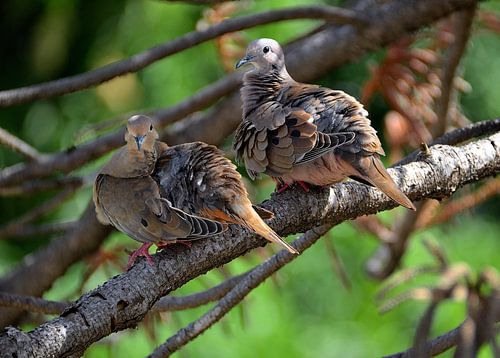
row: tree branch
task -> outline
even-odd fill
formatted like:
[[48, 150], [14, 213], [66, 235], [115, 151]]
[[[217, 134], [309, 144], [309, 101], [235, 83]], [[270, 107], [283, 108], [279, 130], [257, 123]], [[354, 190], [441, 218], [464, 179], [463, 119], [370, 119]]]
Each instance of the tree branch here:
[[[257, 237], [241, 227], [232, 226], [223, 236], [195, 242], [189, 250], [176, 247], [154, 255], [154, 267], [141, 260], [128, 271], [111, 279], [96, 289], [86, 294], [60, 316], [40, 326], [32, 332], [25, 333], [13, 328], [0, 336], [0, 350], [8, 354], [28, 354], [59, 357], [83, 351], [91, 344], [113, 332], [135, 326], [144, 316], [159, 298], [213, 268], [224, 264], [240, 256], [248, 250], [264, 244], [265, 240]], [[461, 147], [437, 146], [430, 149], [429, 156], [419, 162], [410, 163], [406, 166], [388, 170], [402, 189], [413, 201], [427, 197], [442, 198], [450, 195], [463, 185], [500, 172], [500, 132], [488, 138], [476, 141]], [[395, 203], [376, 189], [352, 182], [348, 182], [306, 193], [296, 190], [274, 195], [263, 206], [275, 213], [275, 218], [268, 223], [282, 236], [325, 224], [333, 226], [343, 221], [362, 215], [371, 214], [394, 207]], [[282, 258], [292, 254], [282, 253]]]
[[4, 129], [0, 127], [0, 144], [6, 146], [12, 150], [21, 154], [31, 160], [38, 160], [42, 155], [33, 147], [19, 138], [10, 133]]
[[[166, 357], [170, 355], [200, 335], [223, 317], [227, 313], [244, 299], [249, 293], [263, 282], [274, 273], [284, 266], [299, 256], [289, 254], [284, 251], [280, 251], [262, 264], [253, 269], [211, 309], [201, 317], [187, 326], [179, 331], [156, 349], [149, 357], [153, 358]], [[301, 253], [311, 246], [323, 235], [330, 229], [330, 225], [324, 225], [310, 230], [298, 239], [293, 242], [293, 246], [298, 249]]]
[[159, 60], [225, 34], [261, 25], [280, 21], [296, 19], [320, 19], [341, 24], [351, 24], [360, 27], [366, 25], [369, 19], [362, 14], [346, 9], [327, 6], [304, 6], [294, 8], [280, 9], [229, 19], [200, 31], [194, 31], [181, 36], [174, 40], [157, 46], [124, 60], [121, 60], [85, 73], [40, 84], [3, 91], [0, 91], [0, 107], [4, 107], [33, 101], [39, 99], [52, 97], [74, 92], [99, 84], [125, 74], [138, 71]]

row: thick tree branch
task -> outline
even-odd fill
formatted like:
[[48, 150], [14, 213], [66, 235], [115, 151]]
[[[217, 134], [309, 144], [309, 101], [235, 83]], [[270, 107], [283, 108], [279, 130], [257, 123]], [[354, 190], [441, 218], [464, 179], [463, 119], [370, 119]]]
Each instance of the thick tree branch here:
[[96, 85], [128, 73], [135, 72], [161, 59], [192, 47], [227, 33], [238, 31], [264, 24], [293, 19], [321, 19], [342, 24], [352, 24], [360, 27], [367, 24], [369, 19], [362, 13], [356, 13], [350, 10], [328, 6], [304, 6], [300, 7], [274, 10], [226, 20], [216, 25], [211, 26], [204, 30], [190, 32], [172, 41], [162, 44], [130, 57], [85, 73], [40, 84], [0, 92], [0, 107], [30, 102], [37, 99], [52, 97], [70, 93]]
[[[191, 249], [175, 248], [154, 255], [155, 266], [150, 266], [143, 259], [126, 272], [111, 279], [98, 288], [86, 294], [60, 316], [27, 333], [11, 328], [0, 337], [0, 351], [10, 354], [31, 354], [43, 356], [65, 356], [84, 351], [90, 344], [114, 332], [135, 326], [151, 308], [157, 300], [185, 283], [215, 267], [222, 265], [240, 256], [248, 250], [264, 244], [264, 239], [256, 237], [241, 227], [232, 226], [225, 235], [193, 243]], [[450, 195], [463, 185], [500, 172], [500, 132], [488, 138], [476, 141], [461, 147], [437, 146], [431, 148], [429, 156], [419, 162], [415, 162], [399, 168], [389, 170], [402, 190], [414, 200], [431, 197], [442, 198]], [[378, 190], [352, 182], [348, 182], [306, 193], [296, 190], [274, 195], [263, 205], [277, 215], [269, 223], [280, 235], [287, 235], [325, 224], [334, 225], [361, 215], [371, 214], [394, 207], [395, 203]]]

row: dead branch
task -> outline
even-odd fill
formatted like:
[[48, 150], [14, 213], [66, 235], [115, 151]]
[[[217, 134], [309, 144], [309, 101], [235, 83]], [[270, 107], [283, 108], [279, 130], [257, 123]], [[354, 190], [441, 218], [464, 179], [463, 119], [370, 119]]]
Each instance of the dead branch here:
[[[269, 259], [252, 270], [211, 309], [201, 317], [180, 330], [173, 336], [169, 338], [166, 342], [157, 347], [149, 357], [154, 358], [167, 357], [200, 335], [216, 323], [227, 313], [238, 304], [255, 288], [281, 268], [298, 257], [298, 256], [288, 254], [284, 251], [280, 251]], [[324, 225], [310, 230], [293, 242], [293, 246], [298, 249], [301, 253], [311, 246], [330, 229], [330, 225]]]
[[3, 91], [0, 91], [0, 108], [29, 102], [39, 99], [62, 95], [78, 91], [105, 82], [122, 75], [138, 71], [159, 60], [230, 32], [238, 31], [264, 24], [293, 19], [320, 19], [341, 24], [351, 24], [360, 27], [366, 25], [369, 19], [363, 14], [346, 9], [327, 6], [305, 6], [293, 8], [273, 10], [226, 20], [219, 24], [200, 31], [194, 31], [181, 36], [174, 40], [154, 47], [126, 59], [115, 62], [85, 73], [40, 84]]
[[[0, 338], [0, 351], [10, 354], [30, 354], [55, 357], [81, 353], [92, 343], [113, 332], [135, 326], [151, 308], [157, 300], [185, 283], [215, 267], [223, 265], [251, 249], [264, 244], [264, 239], [256, 237], [243, 228], [233, 226], [221, 237], [195, 242], [189, 250], [176, 248], [154, 255], [155, 265], [151, 267], [143, 259], [126, 272], [111, 279], [96, 289], [83, 296], [60, 316], [40, 326], [32, 332], [26, 333], [14, 328], [8, 329]], [[402, 190], [414, 201], [427, 197], [442, 198], [450, 195], [463, 185], [500, 172], [500, 132], [488, 138], [476, 141], [461, 147], [437, 146], [431, 148], [428, 156], [423, 160], [390, 170]], [[296, 190], [274, 195], [263, 206], [275, 213], [275, 218], [269, 224], [282, 236], [306, 230], [319, 225], [335, 225], [346, 220], [394, 207], [395, 203], [376, 189], [352, 182], [348, 182], [306, 193]], [[281, 258], [292, 254], [280, 253]]]

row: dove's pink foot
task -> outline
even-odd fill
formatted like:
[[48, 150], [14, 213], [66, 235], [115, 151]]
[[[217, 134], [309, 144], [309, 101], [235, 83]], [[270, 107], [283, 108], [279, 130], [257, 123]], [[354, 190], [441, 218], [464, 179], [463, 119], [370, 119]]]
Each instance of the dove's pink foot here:
[[136, 250], [130, 255], [127, 266], [127, 269], [130, 269], [133, 265], [136, 259], [140, 256], [144, 256], [150, 265], [153, 266], [153, 260], [150, 254], [149, 253], [149, 248], [154, 244], [152, 243], [144, 243], [140, 248]]
[[305, 192], [309, 192], [310, 191], [309, 187], [305, 182], [301, 181], [297, 181], [297, 182], [302, 188]]
[[278, 193], [282, 193], [283, 192], [288, 188], [289, 188], [289, 184], [283, 184], [277, 183], [276, 186], [276, 190]]

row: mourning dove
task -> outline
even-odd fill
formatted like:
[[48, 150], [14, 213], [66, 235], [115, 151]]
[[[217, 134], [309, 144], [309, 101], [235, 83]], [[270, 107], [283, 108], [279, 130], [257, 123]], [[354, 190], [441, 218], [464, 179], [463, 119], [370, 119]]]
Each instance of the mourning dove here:
[[265, 209], [253, 207], [234, 165], [219, 152], [217, 148], [200, 142], [186, 144], [170, 147], [164, 143], [157, 141], [158, 135], [154, 129], [150, 118], [140, 115], [129, 119], [125, 136], [127, 144], [117, 152], [101, 170], [95, 181], [94, 190], [94, 200], [98, 219], [102, 222], [111, 224], [144, 245], [131, 256], [129, 267], [138, 255], [143, 255], [151, 262], [148, 250], [153, 243], [161, 247], [168, 243], [197, 239], [221, 233], [226, 227], [225, 223], [236, 223], [251, 229], [272, 242], [279, 243], [291, 252], [298, 253], [295, 249], [280, 238], [261, 218], [270, 218], [274, 215]]
[[166, 199], [160, 195], [160, 188], [150, 175], [154, 170], [158, 153], [167, 145], [156, 141], [158, 135], [154, 129], [151, 120], [144, 116], [135, 116], [129, 119], [125, 136], [127, 144], [111, 157], [109, 162], [101, 169], [95, 181], [93, 197], [98, 219], [104, 224], [111, 224], [134, 239], [144, 244], [130, 256], [129, 268], [138, 256], [145, 256], [150, 263], [153, 262], [147, 250], [154, 244], [160, 247], [180, 241], [204, 238], [218, 234], [225, 230], [225, 225], [219, 222], [187, 213], [175, 207]]
[[259, 39], [250, 43], [246, 52], [246, 56], [237, 63], [236, 68], [251, 62], [253, 69], [245, 73], [241, 95], [243, 102], [243, 120], [236, 133], [234, 146], [239, 159], [243, 159], [249, 175], [253, 180], [261, 173], [269, 174], [282, 189], [295, 182], [323, 186], [330, 185], [349, 177], [367, 185], [376, 186], [393, 200], [409, 209], [415, 210], [414, 205], [392, 180], [380, 159], [380, 155], [385, 155], [375, 129], [371, 127], [367, 112], [357, 100], [343, 92], [315, 85], [299, 83], [292, 79], [286, 69], [283, 51], [278, 43], [271, 39]]

